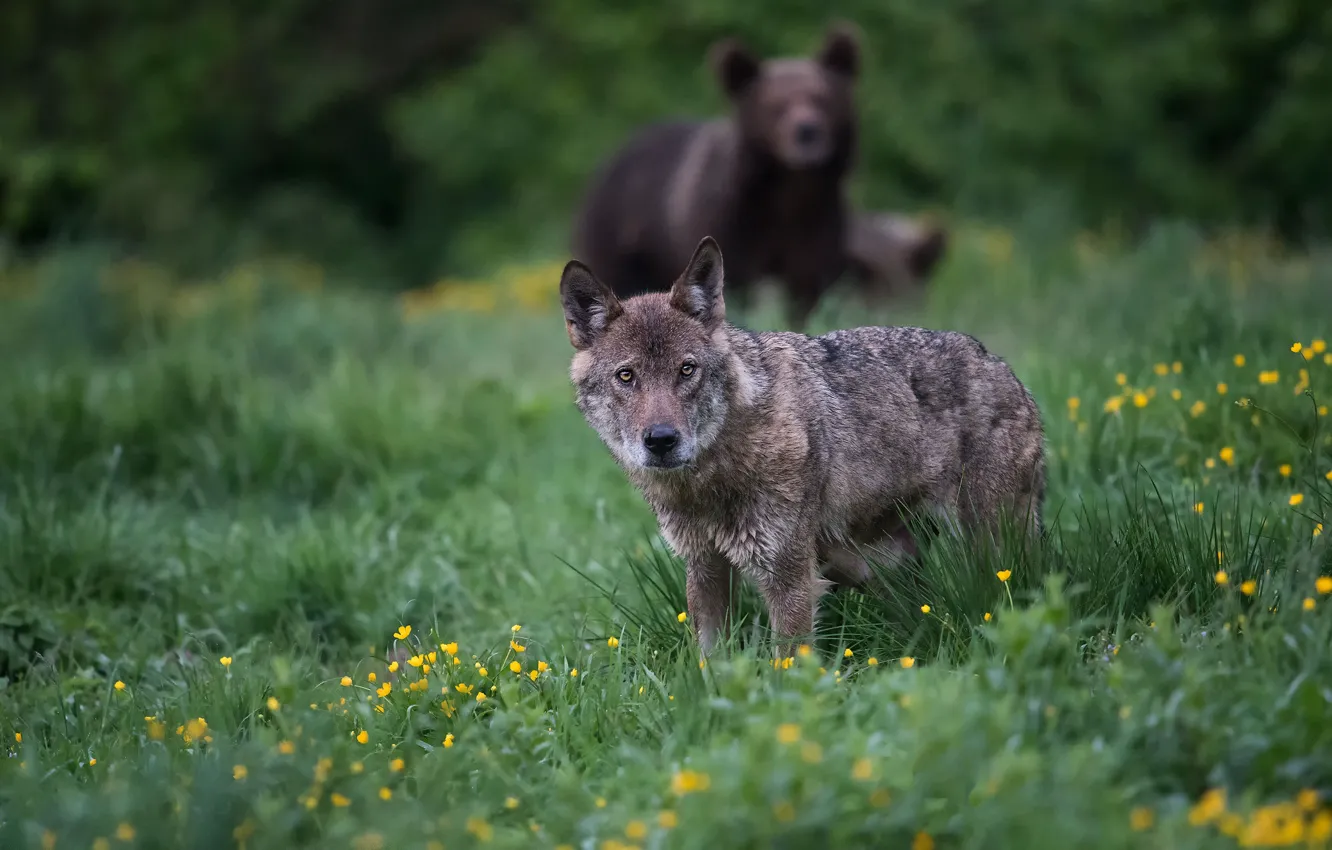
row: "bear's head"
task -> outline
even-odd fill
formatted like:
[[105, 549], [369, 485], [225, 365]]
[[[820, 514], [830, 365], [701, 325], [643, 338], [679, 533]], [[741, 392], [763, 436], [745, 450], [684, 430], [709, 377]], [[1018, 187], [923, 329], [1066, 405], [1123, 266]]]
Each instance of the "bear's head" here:
[[853, 92], [860, 65], [859, 38], [851, 24], [836, 23], [827, 31], [822, 47], [814, 57], [758, 59], [734, 37], [717, 43], [711, 48], [711, 62], [722, 88], [733, 106], [738, 126], [745, 143], [764, 151], [788, 169], [801, 170], [848, 162], [853, 152], [856, 132], [856, 114]]

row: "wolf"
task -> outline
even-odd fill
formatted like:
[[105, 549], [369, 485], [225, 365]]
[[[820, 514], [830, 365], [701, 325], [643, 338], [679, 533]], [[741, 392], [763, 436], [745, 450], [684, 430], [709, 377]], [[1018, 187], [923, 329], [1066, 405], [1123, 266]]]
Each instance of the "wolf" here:
[[728, 627], [733, 578], [753, 581], [763, 597], [783, 654], [812, 631], [820, 596], [834, 584], [861, 586], [873, 575], [859, 547], [881, 545], [916, 554], [905, 520], [908, 511], [930, 511], [956, 528], [994, 529], [1006, 511], [1034, 537], [1040, 534], [1045, 482], [1043, 425], [1037, 404], [1007, 364], [968, 334], [908, 327], [859, 327], [813, 337], [793, 332], [750, 332], [725, 320], [723, 256], [715, 239], [705, 235], [668, 292], [647, 292], [622, 301], [583, 262], [570, 259], [561, 275], [560, 294], [568, 337], [574, 349], [570, 370], [577, 408], [654, 511], [666, 543], [685, 561], [688, 614], [705, 655]]

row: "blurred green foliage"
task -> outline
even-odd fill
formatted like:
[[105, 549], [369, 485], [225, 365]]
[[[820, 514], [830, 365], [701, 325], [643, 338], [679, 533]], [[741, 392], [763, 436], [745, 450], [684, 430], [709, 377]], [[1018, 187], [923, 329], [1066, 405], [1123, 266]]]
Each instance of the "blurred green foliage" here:
[[440, 4], [422, 0], [122, 3], [105, 0], [13, 0], [0, 11], [0, 235], [24, 247], [66, 238], [103, 238], [191, 265], [268, 252], [300, 252], [345, 269], [411, 279], [493, 265], [497, 252], [563, 248], [569, 214], [591, 169], [637, 125], [669, 115], [707, 115], [725, 108], [703, 62], [709, 43], [736, 34], [765, 54], [810, 52], [833, 16], [850, 18], [863, 30], [867, 57], [861, 96], [864, 142], [855, 198], [875, 207], [932, 207], [999, 216], [1051, 203], [1073, 222], [1135, 226], [1160, 217], [1272, 226], [1291, 236], [1318, 232], [1328, 224], [1332, 177], [1322, 160], [1332, 145], [1332, 8], [1312, 0], [1181, 0], [1168, 4], [1041, 0], [1020, 4], [846, 0], [830, 7], [780, 0], [594, 3], [590, 0]]

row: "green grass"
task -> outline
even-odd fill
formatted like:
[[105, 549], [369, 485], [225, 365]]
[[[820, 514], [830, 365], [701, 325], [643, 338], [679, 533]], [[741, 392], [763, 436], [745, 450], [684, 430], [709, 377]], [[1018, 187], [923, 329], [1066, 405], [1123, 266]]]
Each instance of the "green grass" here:
[[[683, 568], [656, 538], [652, 517], [572, 405], [565, 334], [554, 310], [433, 314], [407, 323], [391, 301], [343, 290], [298, 295], [276, 277], [199, 316], [170, 318], [150, 299], [106, 294], [95, 254], [69, 254], [26, 273], [32, 293], [6, 304], [0, 354], [0, 749], [0, 847], [470, 847], [1189, 847], [1327, 844], [1332, 818], [1332, 597], [1316, 581], [1332, 573], [1331, 535], [1313, 534], [1332, 511], [1330, 419], [1317, 411], [1332, 395], [1332, 365], [1289, 349], [1331, 337], [1332, 260], [1219, 254], [1182, 231], [1165, 231], [1130, 252], [1082, 247], [1037, 233], [972, 235], [960, 241], [923, 307], [874, 319], [969, 330], [1012, 361], [1046, 417], [1050, 471], [1046, 544], [1023, 558], [937, 541], [917, 568], [890, 577], [887, 591], [830, 597], [810, 652], [775, 668], [765, 650], [762, 608], [746, 593], [734, 652], [700, 667], [683, 612]], [[835, 298], [818, 319], [826, 327], [866, 321], [865, 313]], [[774, 312], [743, 317], [764, 327]]]

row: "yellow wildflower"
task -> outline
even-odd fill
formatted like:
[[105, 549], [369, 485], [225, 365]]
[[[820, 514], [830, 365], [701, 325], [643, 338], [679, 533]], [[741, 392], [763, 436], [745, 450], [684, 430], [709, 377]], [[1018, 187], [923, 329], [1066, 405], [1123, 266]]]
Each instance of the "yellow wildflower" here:
[[126, 689], [126, 685], [123, 681], [117, 680], [113, 686], [116, 691], [122, 692]]
[[619, 646], [619, 640], [614, 636], [612, 636], [607, 639], [607, 646], [610, 648], [615, 648]]
[[873, 778], [874, 770], [872, 761], [867, 758], [863, 757], [856, 760], [853, 765], [851, 774], [853, 779], [860, 781], [867, 781]]
[[1227, 585], [1229, 580], [1228, 574], [1224, 570], [1220, 570], [1215, 573], [1214, 578], [1216, 584], [1222, 586]]
[[658, 823], [661, 828], [669, 830], [678, 826], [678, 816], [674, 811], [664, 810], [658, 814]]
[[1296, 342], [1292, 344], [1290, 350], [1294, 353], [1300, 353], [1303, 347], [1301, 342]]
[[269, 697], [266, 703], [267, 707], [270, 711], [277, 712], [280, 708], [280, 702], [274, 697]]
[[1306, 597], [1303, 601], [1302, 606], [1304, 611], [1312, 611], [1316, 606], [1315, 600], [1311, 597]]
[[1219, 395], [1226, 395], [1228, 392], [1228, 384], [1224, 382], [1219, 382], [1216, 386], [1216, 390]]
[[484, 702], [488, 698], [485, 692], [478, 691], [475, 698], [478, 703]]
[[1240, 589], [1243, 594], [1247, 596], [1252, 596], [1256, 590], [1256, 581], [1252, 580], [1246, 580], [1240, 584]]
[[1133, 403], [1136, 408], [1143, 408], [1148, 404], [1149, 400], [1148, 395], [1140, 391], [1136, 391], [1133, 396]]
[[519, 801], [516, 797], [510, 796], [505, 799], [505, 807], [510, 810], [515, 809], [519, 806]]
[[904, 668], [909, 669], [915, 666], [916, 661], [914, 657], [908, 656], [900, 658], [900, 665]]
[[404, 640], [412, 633], [412, 627], [409, 625], [401, 625], [394, 633], [394, 637], [399, 640]]
[[1195, 513], [1200, 514], [1204, 512], [1205, 508], [1205, 504], [1202, 502], [1197, 502], [1193, 509]]
[[356, 736], [357, 742], [363, 745], [368, 743], [369, 738], [368, 731], [362, 729]]
[[1226, 792], [1222, 789], [1211, 789], [1204, 793], [1197, 803], [1189, 810], [1188, 821], [1195, 826], [1200, 826], [1211, 822], [1215, 820], [1226, 811]]
[[1002, 582], [1006, 582], [1010, 580], [1011, 574], [1011, 570], [1001, 570], [996, 573], [997, 578]]
[[1183, 394], [1181, 390], [1177, 388], [1172, 389], [1170, 394], [1172, 399], [1177, 401], [1181, 400]]
[[1221, 449], [1219, 453], [1219, 458], [1228, 465], [1233, 465], [1235, 456], [1235, 451], [1232, 447], [1226, 446]]
[[1140, 832], [1150, 829], [1154, 823], [1154, 813], [1152, 809], [1145, 807], [1135, 807], [1130, 814], [1130, 826], [1132, 830]]
[[391, 693], [392, 687], [392, 683], [386, 681], [376, 690], [376, 694], [381, 698], [385, 698]]
[[1153, 367], [1156, 375], [1161, 376], [1166, 376], [1169, 372], [1169, 365], [1163, 362], [1158, 362]]
[[1320, 576], [1315, 582], [1315, 588], [1319, 594], [1325, 595], [1332, 594], [1332, 577], [1326, 576]]
[[625, 831], [626, 837], [636, 841], [640, 841], [647, 837], [648, 831], [646, 824], [638, 820], [632, 820], [626, 824]]
[[367, 674], [367, 681], [374, 683], [377, 681], [377, 675], [372, 671]]
[[118, 826], [115, 833], [118, 840], [122, 842], [132, 842], [137, 832], [131, 824], [122, 822]]
[[1201, 400], [1196, 400], [1190, 408], [1190, 413], [1193, 418], [1197, 418], [1205, 412], [1206, 408], [1206, 404]]
[[922, 605], [920, 609], [923, 614], [929, 614], [932, 610], [930, 605], [926, 604]]
[[799, 740], [801, 735], [800, 727], [796, 724], [792, 723], [782, 723], [777, 730], [777, 738], [780, 743], [787, 744], [793, 743]]
[[687, 618], [687, 612], [682, 611], [677, 614], [677, 622], [682, 623], [686, 622]]
[[912, 841], [911, 850], [934, 850], [935, 843], [930, 835], [922, 831], [917, 833]]
[[577, 668], [575, 668], [570, 671], [570, 677], [575, 678], [580, 674]]
[[[421, 655], [413, 655], [408, 660], [408, 664], [419, 669], [425, 662], [425, 658]], [[392, 666], [390, 669], [394, 669]], [[395, 666], [396, 662], [394, 662]]]
[[232, 657], [228, 656], [224, 656], [219, 659], [221, 665], [225, 667], [230, 667], [233, 661]]
[[682, 796], [690, 793], [707, 791], [710, 786], [710, 777], [705, 773], [687, 769], [675, 773], [672, 778], [671, 789], [676, 796]]
[[287, 755], [293, 754], [295, 750], [295, 746], [293, 742], [289, 740], [284, 740], [279, 743], [277, 748], [280, 754]]
[[456, 656], [458, 650], [458, 646], [457, 642], [451, 642], [449, 643], [440, 645], [441, 649], [447, 654], [451, 656]]
[[1123, 403], [1123, 397], [1119, 396], [1115, 396], [1106, 400], [1104, 404], [1104, 412], [1113, 414], [1119, 412]]
[[877, 666], [879, 662], [876, 657], [871, 656], [866, 662], [869, 667]]
[[351, 801], [348, 797], [336, 792], [335, 792], [330, 796], [330, 800], [335, 807], [346, 807], [350, 805]]
[[1289, 505], [1293, 507], [1300, 505], [1303, 501], [1304, 497], [1302, 493], [1294, 493], [1288, 498]]
[[1182, 371], [1182, 362], [1178, 361], [1174, 361], [1171, 365], [1171, 369], [1174, 374], [1180, 374]]
[[985, 612], [983, 616], [983, 622], [990, 622], [992, 619], [992, 614], [989, 612]]
[[1275, 370], [1267, 370], [1265, 371], [1260, 371], [1258, 378], [1260, 384], [1269, 385], [1277, 383], [1279, 380], [1279, 371]]
[[1118, 385], [1123, 386], [1127, 384], [1127, 378], [1126, 374], [1121, 372], [1116, 374], [1115, 380]]
[[381, 800], [387, 801], [391, 799], [392, 795], [391, 789], [385, 786], [380, 788], [378, 794]]
[[514, 659], [509, 665], [511, 672], [518, 674], [522, 674], [522, 668], [521, 663]]

